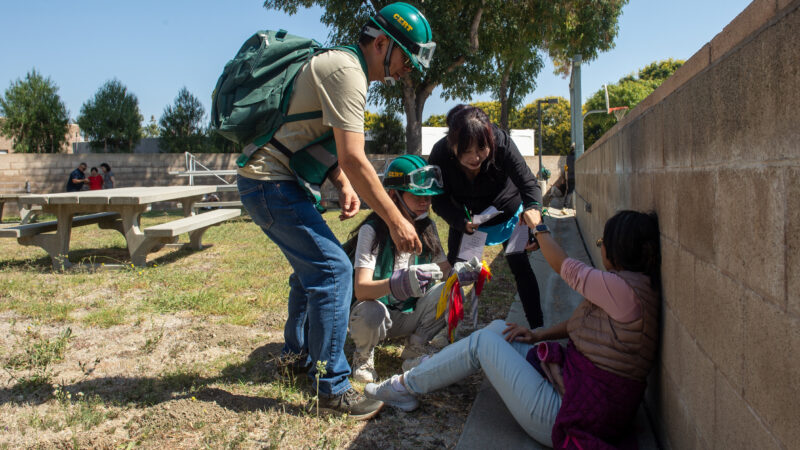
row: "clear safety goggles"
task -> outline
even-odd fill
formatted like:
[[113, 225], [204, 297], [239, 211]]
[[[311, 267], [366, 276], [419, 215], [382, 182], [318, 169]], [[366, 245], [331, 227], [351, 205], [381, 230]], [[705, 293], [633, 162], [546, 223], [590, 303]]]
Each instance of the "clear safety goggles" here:
[[442, 177], [440, 167], [433, 165], [427, 165], [402, 176], [398, 177], [384, 177], [384, 186], [406, 186], [417, 189], [430, 189], [434, 184], [439, 188], [443, 187]]
[[416, 44], [417, 46], [416, 52], [414, 55], [421, 66], [427, 69], [430, 68], [430, 63], [431, 63], [436, 46], [435, 42], [432, 41], [427, 43], [421, 44]]

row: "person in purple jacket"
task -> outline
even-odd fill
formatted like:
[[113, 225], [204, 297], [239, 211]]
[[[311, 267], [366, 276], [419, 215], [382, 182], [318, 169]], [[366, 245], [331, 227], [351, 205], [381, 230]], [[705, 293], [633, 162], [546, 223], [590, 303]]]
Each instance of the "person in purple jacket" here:
[[[532, 251], [539, 247], [550, 266], [585, 299], [568, 320], [550, 327], [531, 329], [499, 320], [442, 350], [410, 370], [377, 384], [371, 383], [365, 387], [366, 395], [406, 411], [415, 410], [419, 403], [416, 396], [452, 384], [481, 369], [498, 393], [518, 423], [536, 441], [555, 448], [636, 448], [632, 425], [646, 386], [646, 378], [656, 361], [661, 294], [660, 267], [660, 235], [656, 214], [622, 210], [606, 222], [602, 239], [597, 240], [607, 272], [599, 270], [568, 257], [544, 225], [536, 226], [537, 241], [529, 246]], [[553, 340], [568, 338], [566, 347]]]

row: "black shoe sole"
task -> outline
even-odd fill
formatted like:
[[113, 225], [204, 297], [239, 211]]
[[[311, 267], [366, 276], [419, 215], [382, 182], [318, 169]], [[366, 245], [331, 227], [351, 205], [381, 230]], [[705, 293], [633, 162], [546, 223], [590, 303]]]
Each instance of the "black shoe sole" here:
[[[363, 421], [371, 419], [377, 415], [381, 411], [385, 405], [385, 403], [380, 403], [382, 405], [373, 411], [359, 415], [355, 415], [351, 413], [347, 413], [337, 409], [320, 406], [319, 409], [320, 414], [337, 415], [342, 415], [347, 414], [349, 418], [351, 418], [357, 421]], [[316, 413], [317, 410], [316, 405], [311, 406], [313, 407], [307, 408], [307, 412], [312, 413]]]

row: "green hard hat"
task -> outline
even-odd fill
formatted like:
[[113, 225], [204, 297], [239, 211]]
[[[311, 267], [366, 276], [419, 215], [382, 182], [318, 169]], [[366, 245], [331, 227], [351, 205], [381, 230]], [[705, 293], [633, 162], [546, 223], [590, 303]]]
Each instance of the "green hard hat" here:
[[406, 191], [412, 194], [420, 196], [431, 196], [443, 193], [443, 186], [441, 172], [438, 166], [428, 165], [426, 161], [421, 157], [417, 155], [403, 155], [391, 161], [384, 172], [383, 185], [388, 189]]
[[375, 15], [371, 17], [371, 21], [393, 40], [410, 59], [416, 69], [421, 71], [430, 67], [430, 64], [436, 45], [432, 40], [432, 31], [429, 23], [420, 11], [412, 5], [402, 2], [395, 2], [384, 7]]

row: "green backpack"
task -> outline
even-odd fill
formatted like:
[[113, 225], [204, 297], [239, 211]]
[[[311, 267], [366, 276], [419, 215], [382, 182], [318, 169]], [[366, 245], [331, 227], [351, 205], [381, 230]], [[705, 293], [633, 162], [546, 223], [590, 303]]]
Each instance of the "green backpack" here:
[[[211, 125], [216, 132], [228, 139], [244, 146], [243, 152], [236, 160], [238, 167], [244, 167], [254, 152], [269, 142], [290, 159], [290, 166], [320, 212], [324, 211], [320, 204], [320, 187], [330, 172], [337, 166], [336, 149], [332, 130], [296, 152], [292, 152], [274, 138], [274, 133], [285, 123], [322, 117], [321, 110], [291, 115], [287, 114], [296, 75], [302, 67], [312, 56], [331, 49], [323, 47], [315, 40], [288, 34], [287, 30], [271, 31], [258, 32], [246, 40], [234, 58], [226, 64], [212, 94]], [[363, 56], [357, 47], [342, 46], [333, 48], [353, 52], [358, 58], [366, 74], [366, 66]]]

